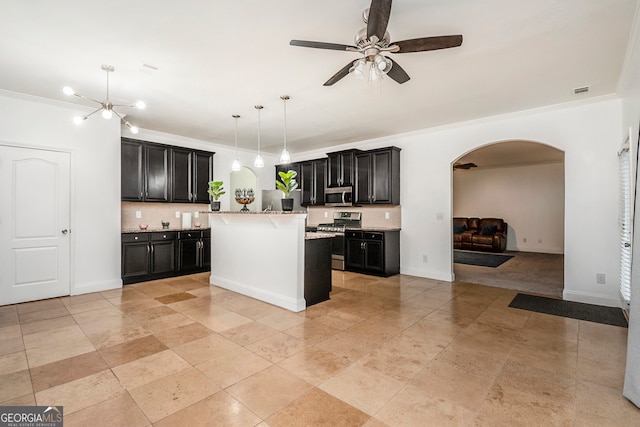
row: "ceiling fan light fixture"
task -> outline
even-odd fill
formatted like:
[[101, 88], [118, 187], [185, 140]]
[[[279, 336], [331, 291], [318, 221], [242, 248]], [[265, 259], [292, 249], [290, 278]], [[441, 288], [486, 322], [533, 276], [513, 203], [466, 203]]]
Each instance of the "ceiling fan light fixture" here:
[[113, 114], [111, 109], [103, 109], [101, 114], [103, 118], [108, 120], [112, 118]]
[[71, 87], [67, 86], [66, 85], [63, 89], [63, 93], [68, 96], [72, 96], [76, 93], [75, 92]]
[[349, 70], [349, 72], [354, 74], [358, 79], [363, 80], [364, 80], [365, 76], [365, 69], [367, 65], [365, 60], [361, 58], [355, 61], [354, 61], [353, 65]]
[[141, 109], [141, 110], [146, 108], [146, 103], [143, 101], [137, 101], [135, 105], [136, 108]]

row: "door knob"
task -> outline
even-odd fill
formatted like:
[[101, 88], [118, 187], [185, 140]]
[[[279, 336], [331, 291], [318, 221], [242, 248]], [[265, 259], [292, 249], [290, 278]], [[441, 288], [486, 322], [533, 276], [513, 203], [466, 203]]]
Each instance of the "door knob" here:
[[67, 229], [63, 229], [61, 232], [66, 235], [68, 232], [68, 230]]

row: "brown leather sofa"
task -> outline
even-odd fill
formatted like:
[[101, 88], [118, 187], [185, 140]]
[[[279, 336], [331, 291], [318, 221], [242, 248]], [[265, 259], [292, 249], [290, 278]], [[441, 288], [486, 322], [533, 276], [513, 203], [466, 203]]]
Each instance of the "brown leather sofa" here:
[[453, 237], [454, 249], [473, 250], [477, 251], [500, 252], [504, 251], [506, 248], [508, 224], [503, 219], [495, 218], [469, 218], [455, 217], [453, 220]]

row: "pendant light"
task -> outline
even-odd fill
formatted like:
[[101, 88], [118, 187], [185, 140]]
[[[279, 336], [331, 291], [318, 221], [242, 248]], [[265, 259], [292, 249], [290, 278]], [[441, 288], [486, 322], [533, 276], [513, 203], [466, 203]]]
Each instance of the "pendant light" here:
[[280, 158], [280, 164], [289, 164], [291, 161], [289, 153], [287, 150], [287, 137], [286, 114], [286, 101], [291, 98], [287, 94], [280, 97], [283, 101], [284, 109], [284, 134], [283, 141], [284, 143]]
[[264, 167], [264, 163], [263, 159], [261, 155], [261, 150], [260, 137], [261, 129], [260, 112], [263, 107], [262, 105], [256, 105], [255, 108], [257, 109], [258, 113], [258, 130], [257, 149], [258, 149], [256, 157], [254, 161], [254, 167], [259, 168], [260, 168]]
[[241, 167], [240, 163], [238, 159], [237, 151], [238, 145], [238, 130], [237, 121], [240, 116], [238, 115], [232, 115], [232, 116], [235, 120], [235, 152], [236, 156], [234, 161], [232, 163], [231, 170], [235, 172], [240, 171]]

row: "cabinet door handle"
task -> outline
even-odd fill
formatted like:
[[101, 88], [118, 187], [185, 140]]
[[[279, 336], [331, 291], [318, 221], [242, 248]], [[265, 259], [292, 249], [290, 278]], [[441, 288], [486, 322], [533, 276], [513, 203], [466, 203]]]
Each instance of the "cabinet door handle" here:
[[140, 191], [139, 198], [142, 199], [143, 197], [143, 193], [144, 192]]
[[147, 243], [147, 254], [149, 254], [151, 250], [150, 247], [149, 243], [148, 245]]
[[153, 256], [154, 252], [154, 245], [150, 245], [151, 247], [151, 253]]

